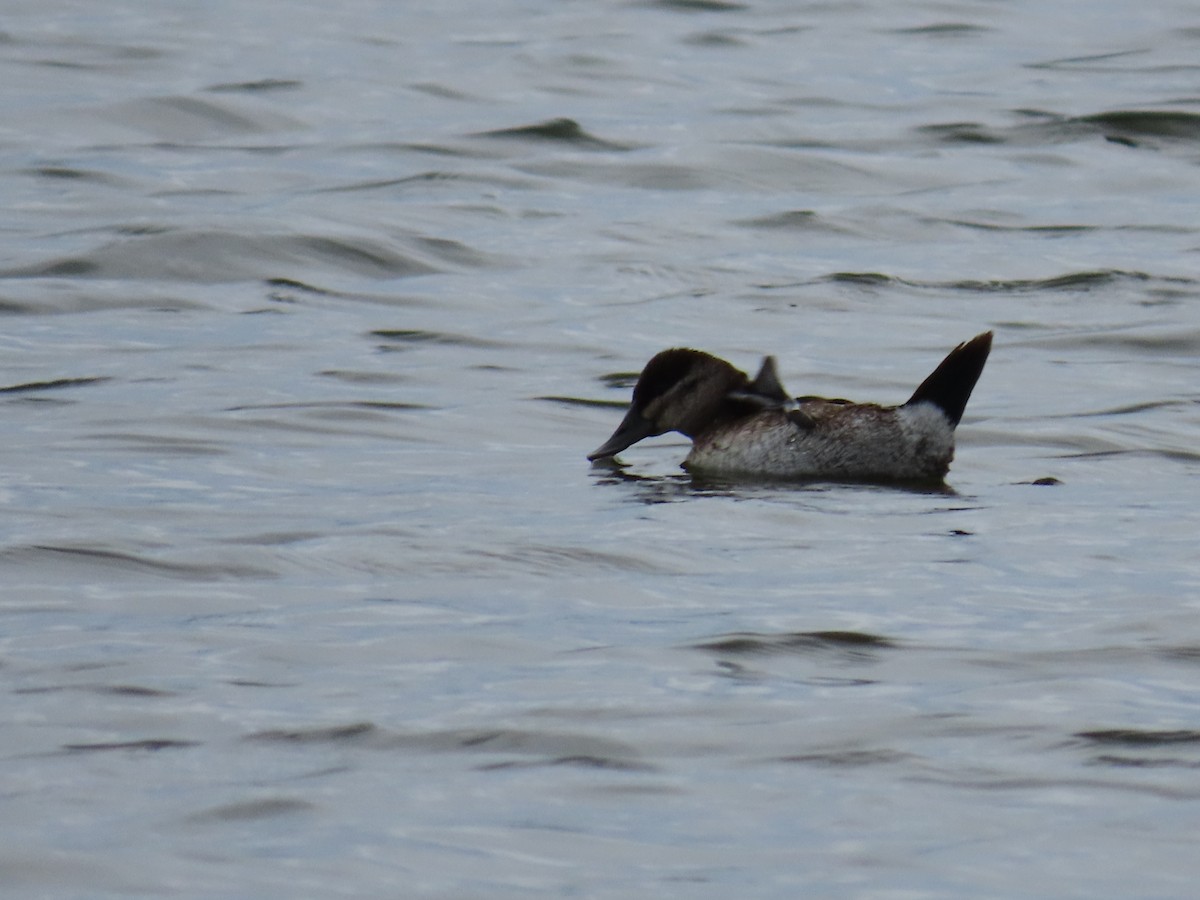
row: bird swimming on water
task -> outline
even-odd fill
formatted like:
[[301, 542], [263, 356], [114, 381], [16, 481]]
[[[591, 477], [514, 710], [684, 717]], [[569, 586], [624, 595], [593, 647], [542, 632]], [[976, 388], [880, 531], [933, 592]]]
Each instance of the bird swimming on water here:
[[682, 467], [696, 474], [812, 480], [937, 483], [944, 479], [954, 455], [954, 432], [990, 352], [993, 334], [989, 331], [955, 347], [903, 405], [890, 406], [808, 396], [792, 399], [781, 385], [773, 357], [767, 356], [754, 380], [726, 361], [694, 349], [677, 348], [661, 351], [648, 362], [634, 387], [631, 408], [610, 438], [587, 457], [592, 461], [609, 458], [644, 438], [674, 431], [689, 437], [694, 444]]

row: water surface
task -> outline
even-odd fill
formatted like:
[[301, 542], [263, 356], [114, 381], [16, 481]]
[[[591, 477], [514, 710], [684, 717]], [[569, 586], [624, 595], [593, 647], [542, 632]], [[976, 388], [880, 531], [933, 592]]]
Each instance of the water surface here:
[[[24, 897], [999, 897], [1191, 896], [1200, 816], [1200, 565], [1196, 561], [1200, 425], [1196, 390], [1200, 15], [1187, 3], [1019, 3], [545, 2], [401, 4], [167, 6], [133, 1], [107, 8], [72, 2], [12, 4], [0, 37], [2, 472], [0, 690], [6, 708], [0, 885]], [[948, 491], [693, 481], [679, 469], [686, 442], [668, 435], [622, 453], [626, 467], [590, 466], [583, 457], [613, 430], [642, 364], [663, 346], [696, 345], [751, 370], [770, 352], [795, 391], [899, 403], [956, 342], [993, 328], [996, 346], [964, 419]]]

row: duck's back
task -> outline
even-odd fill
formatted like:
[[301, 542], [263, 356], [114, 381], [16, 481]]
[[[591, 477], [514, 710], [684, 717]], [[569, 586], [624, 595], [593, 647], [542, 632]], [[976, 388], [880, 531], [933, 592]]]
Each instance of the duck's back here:
[[940, 410], [926, 403], [896, 408], [804, 397], [797, 412], [767, 410], [723, 424], [695, 437], [693, 448], [685, 463], [687, 470], [700, 474], [765, 476], [779, 478], [884, 481], [940, 481], [948, 470], [954, 452], [953, 427]]

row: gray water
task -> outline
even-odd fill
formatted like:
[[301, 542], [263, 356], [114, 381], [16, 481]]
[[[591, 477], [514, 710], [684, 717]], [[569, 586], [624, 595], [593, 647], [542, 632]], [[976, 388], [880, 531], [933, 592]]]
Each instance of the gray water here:
[[[112, 3], [8, 2], [0, 26], [0, 466], [4, 515], [0, 529], [0, 890], [9, 897], [835, 898], [1192, 897], [1200, 874], [1200, 514], [1200, 275], [1200, 9], [1190, 2], [929, 2], [745, 2]], [[855, 486], [694, 483], [679, 468], [687, 445], [674, 435], [633, 447], [620, 470], [584, 460], [618, 422], [634, 373], [663, 346], [696, 345], [752, 370], [770, 352], [794, 391], [900, 403], [952, 345], [990, 327], [996, 346], [964, 419], [946, 493]]]

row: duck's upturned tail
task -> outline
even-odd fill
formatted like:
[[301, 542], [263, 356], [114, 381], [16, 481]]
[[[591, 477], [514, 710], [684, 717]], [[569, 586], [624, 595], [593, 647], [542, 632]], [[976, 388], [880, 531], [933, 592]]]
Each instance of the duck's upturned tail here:
[[970, 396], [987, 360], [992, 344], [992, 332], [988, 331], [957, 346], [921, 384], [905, 405], [910, 406], [923, 402], [929, 402], [941, 409], [954, 427], [958, 425]]

